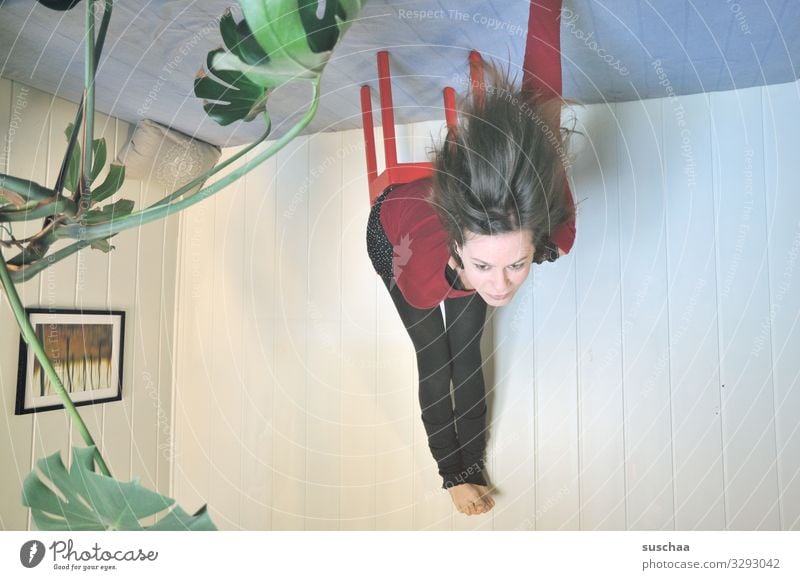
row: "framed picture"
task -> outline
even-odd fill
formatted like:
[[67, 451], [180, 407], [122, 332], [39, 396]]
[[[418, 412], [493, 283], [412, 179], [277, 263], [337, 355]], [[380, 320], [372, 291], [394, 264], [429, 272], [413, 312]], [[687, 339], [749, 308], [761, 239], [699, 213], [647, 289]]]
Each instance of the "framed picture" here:
[[[122, 400], [123, 347], [125, 314], [121, 311], [67, 310], [28, 308], [26, 313], [54, 368], [75, 406]], [[32, 348], [21, 337], [20, 344], [17, 389], [15, 414], [19, 415], [64, 408], [61, 400], [36, 358]]]

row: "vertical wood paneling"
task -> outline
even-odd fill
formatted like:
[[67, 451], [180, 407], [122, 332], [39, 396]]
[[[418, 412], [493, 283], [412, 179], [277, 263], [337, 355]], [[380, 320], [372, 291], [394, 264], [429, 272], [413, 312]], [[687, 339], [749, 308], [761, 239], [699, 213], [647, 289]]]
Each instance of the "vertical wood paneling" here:
[[671, 430], [672, 409], [670, 403], [669, 374], [665, 200], [661, 130], [661, 104], [656, 99], [615, 105], [620, 127], [618, 166], [622, 271], [624, 430], [626, 481], [627, 529], [673, 529], [672, 451]]
[[774, 391], [771, 363], [771, 339], [767, 337], [761, 350], [756, 351], [754, 339], [758, 337], [761, 323], [769, 314], [769, 295], [763, 155], [763, 131], [760, 89], [749, 89], [731, 93], [711, 94], [713, 129], [715, 185], [714, 192], [717, 215], [718, 263], [718, 287], [720, 326], [722, 424], [723, 430], [726, 515], [726, 528], [731, 529], [776, 529], [780, 527], [778, 505], [773, 501], [778, 492], [777, 481], [774, 416]]
[[[484, 352], [484, 377], [486, 382], [488, 411], [487, 422], [487, 445], [492, 450], [489, 477], [493, 484], [493, 496], [497, 504], [489, 513], [494, 529], [503, 530], [513, 529], [520, 524], [520, 515], [530, 516], [535, 512], [534, 401], [534, 375], [533, 276], [529, 276], [510, 304], [501, 308], [487, 307], [487, 331], [492, 328], [498, 341]], [[486, 373], [489, 360], [493, 361], [495, 373]], [[528, 526], [523, 529], [533, 529], [533, 519]]]
[[[496, 470], [495, 448], [493, 442], [493, 428], [496, 423], [493, 419], [493, 397], [496, 392], [497, 363], [496, 356], [499, 351], [496, 345], [497, 335], [494, 322], [496, 313], [492, 308], [487, 308], [487, 314], [483, 333], [481, 337], [480, 348], [482, 355], [482, 370], [485, 381], [485, 390], [487, 394], [487, 412], [486, 437], [487, 445], [485, 462], [489, 473], [487, 483], [494, 498], [492, 475]], [[483, 514], [466, 518], [458, 512], [452, 501], [450, 505], [453, 530], [475, 530], [490, 531], [494, 529], [495, 517], [494, 508], [487, 514]], [[466, 464], [465, 469], [470, 468]]]
[[721, 427], [719, 411], [719, 363], [715, 257], [716, 247], [714, 228], [715, 217], [712, 184], [712, 155], [708, 96], [696, 95], [661, 101], [663, 116], [663, 143], [667, 199], [669, 303], [669, 367], [672, 413], [672, 442], [674, 457], [675, 530], [724, 530], [724, 519]]
[[580, 510], [580, 529], [625, 529], [624, 445], [622, 432], [623, 418], [620, 270], [619, 245], [618, 157], [617, 148], [618, 121], [614, 106], [599, 106], [576, 111], [577, 130], [586, 134], [587, 138], [575, 138], [580, 145], [573, 171], [573, 181], [584, 219], [573, 250], [576, 256], [577, 266], [579, 414]]
[[[222, 529], [239, 529], [241, 522], [240, 498], [242, 494], [241, 479], [241, 455], [242, 395], [245, 372], [242, 357], [242, 311], [243, 285], [245, 280], [243, 252], [245, 223], [244, 204], [245, 180], [238, 180], [214, 197], [214, 235], [216, 256], [213, 280], [214, 307], [211, 312], [213, 333], [211, 343], [213, 358], [211, 373], [210, 421], [211, 443], [211, 486], [208, 501], [218, 518], [215, 523]], [[233, 156], [239, 148], [229, 148], [225, 154]], [[226, 169], [221, 175], [227, 174], [231, 169]]]
[[[139, 434], [131, 440], [131, 476], [141, 478], [142, 485], [152, 490], [159, 489], [159, 440], [165, 425], [169, 423], [169, 415], [164, 415], [159, 406], [159, 397], [161, 337], [162, 281], [162, 257], [164, 253], [164, 241], [169, 235], [167, 220], [159, 220], [142, 226], [139, 230], [138, 250], [135, 263], [137, 274], [134, 303], [148, 312], [135, 311], [131, 321], [134, 332], [133, 342], [130, 346], [135, 372], [129, 385], [132, 390], [132, 433]], [[160, 187], [148, 186], [142, 189], [140, 209], [157, 201], [169, 192]], [[123, 136], [127, 134], [127, 126], [121, 132]], [[174, 278], [168, 284], [174, 286]], [[170, 248], [167, 253], [175, 252]]]
[[[244, 343], [244, 362], [245, 368], [242, 464], [242, 528], [248, 530], [268, 530], [272, 528], [273, 433], [273, 391], [275, 387], [274, 337], [276, 322], [273, 316], [275, 268], [275, 230], [277, 221], [276, 208], [276, 161], [274, 157], [256, 168], [246, 176], [245, 264]], [[263, 149], [263, 145], [250, 154], [249, 159]]]
[[307, 386], [307, 310], [308, 288], [308, 137], [300, 137], [277, 154], [277, 184], [278, 198], [275, 249], [276, 254], [274, 318], [275, 326], [275, 351], [274, 432], [273, 529], [304, 529], [307, 488], [306, 450], [307, 406], [306, 390]]
[[173, 383], [173, 370], [177, 361], [176, 350], [176, 314], [175, 309], [178, 265], [177, 250], [179, 243], [178, 235], [180, 222], [180, 213], [168, 217], [165, 221], [163, 238], [161, 238], [161, 267], [160, 302], [158, 318], [160, 322], [159, 335], [158, 375], [155, 380], [156, 399], [152, 398], [152, 390], [148, 390], [148, 396], [156, 407], [158, 427], [157, 448], [157, 491], [174, 498], [172, 470], [176, 451], [175, 443]]
[[[123, 400], [104, 405], [102, 450], [113, 477], [122, 480], [129, 480], [141, 474], [133, 472], [132, 450], [137, 441], [133, 436], [134, 418], [134, 402], [137, 398], [136, 385], [139, 373], [134, 367], [137, 349], [136, 341], [141, 339], [136, 319], [139, 314], [136, 299], [137, 279], [135, 266], [138, 262], [140, 233], [139, 228], [132, 228], [115, 236], [111, 242], [115, 249], [109, 253], [108, 282], [110, 302], [114, 309], [124, 310], [126, 314], [124, 345], [126, 361], [123, 371]], [[120, 190], [109, 201], [113, 203], [121, 199], [133, 200], [135, 210], [142, 209], [143, 183], [138, 180], [126, 180]], [[116, 151], [120, 150], [128, 138], [125, 124], [118, 122]]]
[[347, 372], [342, 372], [341, 343], [341, 274], [342, 178], [342, 164], [347, 162], [342, 146], [342, 133], [324, 133], [313, 136], [309, 141], [308, 276], [308, 353], [306, 361], [308, 376], [307, 406], [308, 412], [307, 438], [308, 499], [306, 509], [306, 529], [339, 530], [341, 465], [340, 446], [340, 394], [342, 379], [347, 377]]
[[780, 508], [780, 529], [800, 531], [800, 423], [798, 411], [800, 407], [800, 378], [796, 353], [800, 352], [800, 337], [798, 319], [800, 315], [800, 297], [798, 277], [800, 270], [800, 198], [797, 194], [797, 184], [800, 179], [800, 167], [796, 160], [795, 147], [789, 146], [800, 134], [800, 119], [790, 112], [797, 111], [800, 102], [797, 83], [792, 83], [763, 88], [765, 179], [769, 265], [770, 310], [767, 318], [761, 321], [754, 347], [754, 355], [759, 358], [767, 358], [766, 342], [769, 335], [772, 347], [776, 441], [779, 495], [775, 498]]
[[[107, 255], [98, 250], [86, 249], [75, 255], [75, 286], [74, 307], [78, 309], [102, 309], [109, 308], [108, 286], [109, 264]], [[74, 121], [76, 106], [60, 99], [54, 97], [52, 111], [50, 173], [48, 184], [54, 183], [65, 154], [67, 142], [64, 132], [69, 123]], [[95, 138], [105, 138], [108, 158], [113, 159], [116, 154], [116, 120], [101, 114], [95, 114]], [[93, 405], [80, 408], [81, 415], [89, 431], [97, 441], [103, 430], [104, 405]], [[71, 436], [72, 446], [83, 446], [83, 441], [76, 426], [73, 422]], [[136, 364], [134, 350], [126, 348], [127, 356], [124, 364]], [[101, 184], [108, 172], [104, 169], [95, 182]]]
[[[22, 506], [20, 499], [23, 480], [31, 468], [34, 419], [32, 415], [14, 416], [17, 385], [17, 369], [19, 338], [17, 323], [4, 291], [0, 291], [0, 376], [0, 402], [4, 406], [0, 423], [0, 469], [5, 474], [3, 487], [4, 493], [0, 494], [0, 530], [23, 530], [27, 528], [28, 510]], [[19, 131], [24, 128], [27, 116], [35, 114], [28, 107], [27, 95], [23, 95], [25, 101], [19, 101], [19, 95], [11, 81], [0, 79], [0, 133], [2, 137], [0, 144], [0, 172], [18, 174], [23, 170], [24, 157], [19, 157], [20, 163], [14, 164], [12, 160], [15, 143], [19, 144]], [[22, 293], [22, 286], [38, 289], [38, 279], [18, 286], [24, 304], [29, 304]], [[8, 240], [8, 233], [0, 229], [0, 239]], [[12, 251], [4, 249], [3, 256], [12, 257]], [[15, 237], [19, 236], [22, 230], [14, 227]]]
[[207, 343], [212, 331], [210, 315], [213, 303], [212, 288], [215, 262], [208, 257], [214, 255], [214, 224], [215, 218], [213, 200], [206, 200], [181, 213], [182, 249], [181, 253], [178, 358], [175, 405], [176, 445], [174, 484], [176, 500], [189, 511], [198, 508], [208, 501], [210, 486], [210, 408], [211, 386], [210, 380], [212, 353]]
[[[375, 374], [368, 366], [377, 358], [377, 346], [375, 342], [376, 306], [377, 279], [365, 249], [365, 233], [369, 208], [364, 165], [354, 157], [348, 157], [342, 168], [342, 265], [341, 352], [343, 361], [354, 361], [352, 365], [343, 367], [341, 390], [341, 484], [340, 497], [341, 529], [371, 530], [376, 526], [376, 462], [375, 453], [376, 393]], [[342, 148], [347, 151], [358, 149], [363, 141], [363, 135], [356, 130], [342, 134]]]
[[[19, 135], [20, 141], [24, 140], [29, 148], [24, 158], [31, 164], [26, 167], [11, 167], [12, 175], [32, 175], [31, 179], [40, 183], [52, 183], [58, 170], [57, 157], [63, 154], [63, 130], [61, 126], [54, 129], [51, 122], [53, 97], [30, 89], [30, 113], [33, 126], [27, 124]], [[74, 255], [55, 264], [40, 274], [38, 299], [23, 298], [23, 304], [30, 306], [38, 305], [43, 308], [72, 308], [74, 304], [77, 259]], [[62, 460], [66, 463], [71, 460], [70, 419], [65, 409], [35, 414], [34, 421], [34, 459], [60, 451]], [[26, 222], [25, 228], [32, 233], [41, 229], [41, 221]], [[56, 107], [57, 125], [67, 118], [63, 110]], [[27, 88], [15, 83], [17, 95]], [[53, 246], [53, 251], [63, 247], [68, 243], [63, 242]], [[83, 445], [81, 441], [75, 441], [75, 445]], [[16, 153], [12, 151], [12, 163]], [[92, 434], [97, 441], [98, 434]]]
[[[523, 517], [516, 522], [515, 528], [537, 530], [578, 529], [578, 459], [579, 455], [577, 378], [576, 367], [577, 354], [576, 277], [576, 263], [581, 259], [573, 249], [569, 254], [555, 262], [533, 267], [532, 283], [534, 364], [533, 401], [535, 428], [533, 443], [535, 451], [535, 470], [528, 484], [535, 492], [533, 509], [528, 509]], [[520, 456], [531, 444], [531, 440], [518, 440], [509, 450]], [[516, 325], [531, 323], [522, 315]], [[577, 228], [582, 228], [582, 217], [578, 217]]]

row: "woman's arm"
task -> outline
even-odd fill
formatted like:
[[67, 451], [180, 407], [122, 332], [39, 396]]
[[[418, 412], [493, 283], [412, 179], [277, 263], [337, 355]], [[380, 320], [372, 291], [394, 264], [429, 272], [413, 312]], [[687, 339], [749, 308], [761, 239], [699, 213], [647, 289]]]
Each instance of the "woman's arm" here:
[[[538, 0], [530, 3], [528, 31], [523, 67], [523, 85], [546, 99], [561, 98], [562, 86], [562, 75], [560, 41], [560, 25], [562, 0]], [[571, 250], [575, 236], [575, 222], [574, 218], [558, 228], [551, 234], [550, 239], [558, 248], [558, 255], [562, 256]], [[569, 204], [574, 207], [573, 197], [568, 184], [565, 181], [564, 194]]]

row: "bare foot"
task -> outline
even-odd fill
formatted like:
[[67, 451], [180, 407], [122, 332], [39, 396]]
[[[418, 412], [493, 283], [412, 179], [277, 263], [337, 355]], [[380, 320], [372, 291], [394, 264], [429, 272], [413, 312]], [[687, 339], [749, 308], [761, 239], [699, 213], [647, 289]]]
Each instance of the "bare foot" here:
[[488, 486], [482, 485], [473, 485], [478, 490], [480, 494], [482, 499], [487, 507], [486, 511], [490, 510], [494, 507], [495, 503], [494, 499], [491, 497], [490, 492]]
[[473, 484], [465, 483], [448, 488], [454, 503], [459, 512], [469, 515], [476, 515], [488, 512], [494, 505], [494, 501], [489, 494], [487, 486], [478, 486]]

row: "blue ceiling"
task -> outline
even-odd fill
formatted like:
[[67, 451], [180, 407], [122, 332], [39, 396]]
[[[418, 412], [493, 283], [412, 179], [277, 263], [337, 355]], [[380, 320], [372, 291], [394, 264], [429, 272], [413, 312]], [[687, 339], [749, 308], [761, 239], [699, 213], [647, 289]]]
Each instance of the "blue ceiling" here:
[[[561, 28], [564, 95], [586, 103], [623, 101], [726, 90], [794, 81], [799, 77], [795, 63], [800, 54], [800, 0], [565, 0]], [[324, 74], [322, 106], [309, 131], [341, 130], [360, 127], [358, 88], [366, 82], [375, 87], [375, 53], [382, 48], [390, 50], [398, 123], [442, 118], [440, 89], [447, 84], [463, 89], [467, 73], [466, 58], [471, 48], [518, 71], [524, 50], [528, 11], [528, 1], [483, 2], [474, 0], [370, 0], [338, 48]], [[192, 81], [207, 52], [222, 43], [214, 20], [233, 2], [229, 0], [167, 0], [144, 2], [125, 0], [116, 3], [106, 51], [97, 76], [97, 109], [134, 123], [145, 116], [207, 141], [225, 146], [245, 143], [263, 132], [261, 121], [222, 128], [207, 119], [192, 92]], [[0, 4], [0, 76], [76, 101], [82, 88], [82, 9], [61, 13], [48, 10], [30, 0], [3, 0]], [[303, 85], [283, 88], [272, 98], [270, 109], [277, 136], [300, 114], [309, 94]]]

